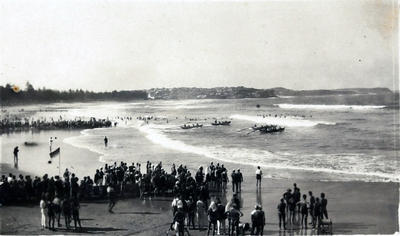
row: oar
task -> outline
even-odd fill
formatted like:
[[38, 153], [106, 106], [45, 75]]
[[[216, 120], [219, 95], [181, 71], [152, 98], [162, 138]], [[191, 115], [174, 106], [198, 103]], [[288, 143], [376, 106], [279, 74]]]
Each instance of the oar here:
[[251, 129], [249, 128], [245, 128], [237, 130], [237, 132], [240, 132], [247, 129]]
[[249, 135], [249, 134], [254, 132], [258, 130], [254, 130], [250, 132], [245, 135]]

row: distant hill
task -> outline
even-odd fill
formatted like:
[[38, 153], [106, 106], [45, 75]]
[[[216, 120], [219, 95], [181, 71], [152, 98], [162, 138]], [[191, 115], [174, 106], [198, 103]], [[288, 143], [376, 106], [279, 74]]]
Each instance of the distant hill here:
[[156, 88], [148, 90], [147, 91], [149, 98], [154, 99], [218, 99], [229, 99], [252, 98], [267, 98], [276, 96], [274, 90], [270, 89], [260, 89], [241, 87], [228, 87], [206, 88], [196, 88], [194, 87], [190, 88], [184, 87], [179, 88]]
[[253, 98], [267, 98], [281, 96], [313, 96], [336, 95], [367, 94], [393, 94], [392, 91], [386, 88], [356, 88], [328, 90], [293, 90], [280, 87], [269, 89], [261, 89], [249, 88], [241, 86], [237, 87], [195, 88], [197, 87], [163, 88], [156, 88], [145, 90], [115, 91], [109, 92], [95, 92], [79, 90], [74, 90], [62, 91], [47, 89], [35, 89], [28, 81], [25, 90], [14, 91], [15, 87], [8, 84], [5, 86], [0, 86], [0, 105], [27, 104], [63, 102], [79, 102], [102, 101], [126, 101], [135, 100], [158, 99], [168, 100], [179, 99], [230, 99]]
[[352, 88], [344, 89], [322, 90], [294, 90], [288, 89], [281, 87], [272, 88], [273, 92], [274, 91], [277, 96], [313, 96], [334, 95], [342, 95], [363, 94], [389, 94], [393, 93], [390, 89], [386, 88]]

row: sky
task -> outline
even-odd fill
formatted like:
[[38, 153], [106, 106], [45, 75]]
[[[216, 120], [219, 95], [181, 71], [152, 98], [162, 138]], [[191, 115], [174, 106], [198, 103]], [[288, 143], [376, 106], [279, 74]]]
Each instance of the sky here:
[[258, 88], [285, 87], [292, 89], [327, 89], [361, 87], [386, 87], [398, 90], [398, 2], [390, 0], [340, 0], [254, 1], [187, 1], [67, 0], [1, 0], [0, 5], [0, 86], [9, 83], [24, 86], [27, 80], [35, 86], [64, 90], [71, 88], [98, 91], [124, 90], [169, 87], [199, 87], [242, 86]]

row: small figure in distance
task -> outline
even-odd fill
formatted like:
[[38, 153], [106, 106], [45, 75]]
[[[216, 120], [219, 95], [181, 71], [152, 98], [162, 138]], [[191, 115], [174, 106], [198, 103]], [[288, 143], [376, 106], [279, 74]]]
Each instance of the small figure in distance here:
[[261, 186], [262, 172], [260, 166], [258, 166], [256, 172], [256, 184], [257, 190], [261, 188]]
[[19, 148], [17, 145], [14, 149], [13, 153], [14, 155], [14, 167], [17, 168], [18, 168], [18, 156]]
[[104, 140], [104, 144], [106, 148], [108, 144], [108, 140], [107, 136], [105, 136]]

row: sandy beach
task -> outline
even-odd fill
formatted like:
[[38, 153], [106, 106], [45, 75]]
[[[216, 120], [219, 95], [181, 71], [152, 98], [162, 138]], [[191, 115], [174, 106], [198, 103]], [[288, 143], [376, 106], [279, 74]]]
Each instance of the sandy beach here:
[[[256, 194], [255, 181], [252, 167], [227, 164], [227, 168], [240, 168], [244, 174], [241, 197], [243, 204], [242, 211], [244, 215], [240, 221], [245, 222], [250, 222], [250, 214], [256, 202], [261, 203], [266, 213], [266, 224], [264, 233], [268, 235], [312, 235], [317, 233], [312, 230], [303, 230], [296, 227], [286, 231], [279, 231], [276, 207], [281, 196], [286, 189], [291, 187], [295, 181], [303, 193], [309, 190], [313, 191], [316, 196], [325, 191], [328, 199], [328, 213], [333, 222], [333, 234], [392, 234], [398, 230], [398, 207], [397, 203], [399, 198], [399, 183], [336, 182], [305, 182], [300, 179], [282, 180], [264, 178], [261, 194]], [[114, 209], [115, 214], [107, 213], [107, 201], [91, 202], [82, 202], [80, 214], [82, 219], [83, 229], [82, 234], [139, 235], [164, 235], [172, 219], [172, 214], [170, 206], [172, 198], [157, 197], [151, 200], [125, 199], [119, 201]], [[76, 234], [77, 232], [67, 231], [63, 228], [55, 231], [40, 231], [40, 210], [37, 204], [32, 206], [4, 206], [0, 208], [1, 220], [1, 234], [29, 234], [33, 235], [42, 234]], [[220, 199], [225, 203], [230, 200], [232, 193], [230, 184], [228, 184], [228, 193]], [[205, 235], [207, 231], [190, 230], [190, 235]]]

